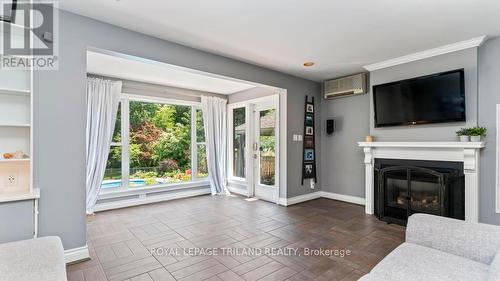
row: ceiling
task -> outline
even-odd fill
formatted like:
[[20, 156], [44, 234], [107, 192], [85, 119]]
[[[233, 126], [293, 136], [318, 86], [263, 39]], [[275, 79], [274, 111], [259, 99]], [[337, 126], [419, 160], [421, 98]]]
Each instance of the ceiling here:
[[93, 74], [124, 79], [129, 80], [169, 86], [207, 92], [227, 95], [257, 87], [255, 85], [231, 79], [208, 74], [198, 71], [147, 60], [126, 56], [105, 54], [96, 52], [87, 51], [87, 72]]
[[[312, 80], [319, 81], [362, 71], [361, 66], [465, 40], [483, 35], [500, 36], [500, 0], [415, 0], [411, 1], [391, 0], [251, 0], [181, 0], [60, 0], [59, 8], [164, 39]], [[302, 64], [306, 61], [312, 61], [316, 63], [313, 67], [305, 68]]]

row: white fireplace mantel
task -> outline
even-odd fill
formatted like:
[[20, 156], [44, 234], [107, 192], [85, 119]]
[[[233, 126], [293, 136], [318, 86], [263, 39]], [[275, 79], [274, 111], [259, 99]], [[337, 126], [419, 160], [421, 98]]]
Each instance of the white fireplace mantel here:
[[464, 162], [465, 188], [465, 221], [478, 222], [479, 216], [479, 158], [479, 150], [485, 147], [485, 142], [359, 142], [358, 145], [363, 148], [365, 156], [364, 158], [366, 179], [365, 186], [365, 212], [368, 214], [374, 214], [374, 159], [378, 158], [439, 161], [443, 161]]

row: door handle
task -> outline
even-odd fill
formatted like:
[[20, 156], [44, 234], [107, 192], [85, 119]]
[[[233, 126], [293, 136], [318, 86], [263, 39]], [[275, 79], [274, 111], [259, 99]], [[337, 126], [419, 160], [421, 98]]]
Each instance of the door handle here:
[[256, 151], [258, 150], [258, 143], [256, 142], [254, 142], [253, 146], [253, 150]]

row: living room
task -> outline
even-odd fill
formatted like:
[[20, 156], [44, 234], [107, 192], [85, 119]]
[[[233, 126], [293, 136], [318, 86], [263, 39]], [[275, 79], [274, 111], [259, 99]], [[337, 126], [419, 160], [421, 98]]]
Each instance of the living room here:
[[55, 2], [5, 1], [2, 17], [2, 63], [0, 83], [0, 280], [443, 280], [500, 280], [500, 135], [500, 97], [497, 93], [500, 70], [500, 5], [494, 1], [436, 1], [369, 3], [332, 1], [293, 2], [286, 6], [277, 1], [182, 1], [86, 1], [64, 0]]

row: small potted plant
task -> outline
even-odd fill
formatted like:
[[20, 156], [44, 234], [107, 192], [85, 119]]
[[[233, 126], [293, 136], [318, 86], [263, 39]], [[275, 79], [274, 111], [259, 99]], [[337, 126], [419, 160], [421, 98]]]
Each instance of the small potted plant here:
[[471, 141], [476, 142], [480, 142], [482, 138], [486, 136], [487, 129], [485, 127], [481, 127], [477, 126], [478, 127], [473, 127], [469, 129], [468, 135], [470, 136]]
[[470, 129], [464, 128], [459, 129], [456, 133], [459, 138], [461, 142], [466, 142], [470, 141], [469, 130]]

